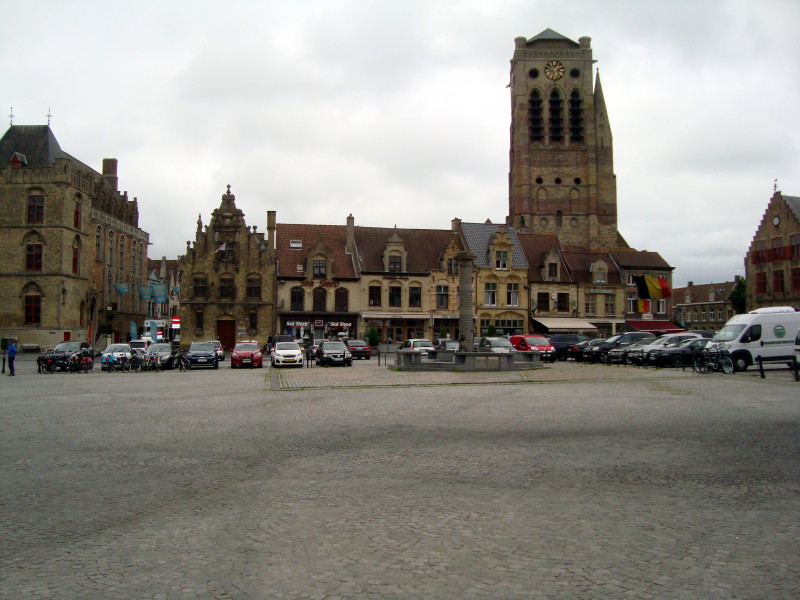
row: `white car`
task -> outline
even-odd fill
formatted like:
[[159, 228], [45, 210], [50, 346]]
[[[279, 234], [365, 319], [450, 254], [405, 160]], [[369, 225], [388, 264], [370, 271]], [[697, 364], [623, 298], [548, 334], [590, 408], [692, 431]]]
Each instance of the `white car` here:
[[224, 349], [222, 346], [220, 341], [214, 340], [209, 342], [214, 346], [218, 361], [225, 361], [225, 356]]
[[414, 350], [419, 351], [422, 356], [427, 356], [429, 350], [433, 350], [434, 346], [430, 340], [426, 339], [407, 339], [400, 345], [399, 350]]
[[271, 363], [273, 367], [284, 366], [293, 366], [303, 368], [304, 358], [303, 352], [299, 345], [295, 342], [277, 342], [272, 352]]
[[100, 361], [101, 359], [101, 369], [105, 371], [107, 368], [107, 364], [109, 360], [109, 356], [113, 356], [115, 360], [122, 358], [130, 360], [132, 354], [132, 350], [130, 345], [126, 343], [120, 343], [116, 344], [112, 344], [106, 347], [101, 354]]

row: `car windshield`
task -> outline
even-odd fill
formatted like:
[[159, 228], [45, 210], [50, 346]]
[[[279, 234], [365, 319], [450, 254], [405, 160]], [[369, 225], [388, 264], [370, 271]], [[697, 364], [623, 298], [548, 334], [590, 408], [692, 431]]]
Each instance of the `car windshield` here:
[[125, 352], [130, 351], [130, 346], [127, 344], [114, 344], [106, 347], [106, 352]]
[[259, 348], [257, 343], [240, 343], [235, 346], [234, 351], [251, 351], [258, 350]]
[[80, 350], [81, 344], [80, 342], [62, 342], [55, 347], [53, 351], [60, 352], [74, 352]]
[[446, 349], [456, 349], [460, 346], [459, 345], [458, 341], [454, 340], [446, 340], [441, 342], [441, 346], [445, 348]]
[[510, 347], [512, 346], [510, 342], [506, 339], [496, 339], [492, 340], [489, 340], [489, 344], [493, 347]]
[[323, 349], [327, 351], [342, 351], [346, 350], [346, 345], [342, 342], [324, 342]]
[[157, 343], [159, 344], [154, 344], [149, 347], [148, 351], [151, 353], [163, 352], [167, 352], [171, 351], [171, 345], [164, 343]]
[[190, 346], [190, 352], [209, 352], [214, 350], [214, 346], [209, 342], [193, 342]]
[[738, 338], [741, 333], [745, 328], [745, 324], [731, 324], [729, 325], [725, 325], [712, 339], [715, 341], [732, 341]]
[[535, 336], [532, 336], [524, 338], [529, 345], [534, 346], [546, 346], [550, 345], [547, 339], [543, 337]]
[[276, 350], [300, 350], [299, 344], [292, 342], [281, 342], [276, 345]]
[[418, 340], [414, 342], [414, 347], [417, 348], [432, 348], [433, 344], [428, 340]]
[[611, 337], [606, 340], [606, 343], [613, 343], [620, 339], [621, 335], [617, 335]]

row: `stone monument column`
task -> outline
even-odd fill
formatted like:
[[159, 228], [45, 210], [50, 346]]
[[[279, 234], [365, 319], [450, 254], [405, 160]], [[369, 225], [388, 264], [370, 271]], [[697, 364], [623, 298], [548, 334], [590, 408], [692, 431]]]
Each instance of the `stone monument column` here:
[[460, 338], [464, 338], [460, 350], [465, 350], [470, 352], [474, 351], [474, 304], [472, 275], [474, 268], [474, 255], [468, 251], [462, 251], [456, 255], [459, 272], [459, 326]]

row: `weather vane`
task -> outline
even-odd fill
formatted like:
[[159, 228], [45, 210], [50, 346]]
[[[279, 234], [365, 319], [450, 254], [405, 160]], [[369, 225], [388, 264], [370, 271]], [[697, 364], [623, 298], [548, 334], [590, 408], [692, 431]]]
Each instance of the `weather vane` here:
[[52, 115], [50, 105], [48, 108], [47, 119], [47, 123], [49, 127], [50, 124]]
[[10, 125], [13, 125], [13, 120], [14, 116], [13, 111], [13, 107], [11, 107], [10, 110], [9, 119], [10, 117]]
[[773, 184], [773, 191], [776, 192], [777, 192], [778, 186], [778, 180], [779, 179], [775, 178]]

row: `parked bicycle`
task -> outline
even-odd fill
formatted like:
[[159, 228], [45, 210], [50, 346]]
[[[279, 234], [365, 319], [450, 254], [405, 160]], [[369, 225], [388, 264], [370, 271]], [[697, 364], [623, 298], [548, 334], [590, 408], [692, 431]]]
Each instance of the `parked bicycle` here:
[[732, 374], [734, 369], [733, 362], [728, 351], [723, 348], [720, 344], [709, 344], [693, 359], [693, 370], [698, 373], [705, 374], [712, 370], [717, 372], [721, 371], [726, 374]]
[[187, 371], [191, 370], [191, 364], [189, 359], [185, 350], [179, 349], [174, 352], [172, 356], [172, 360], [174, 367], [182, 371], [186, 370]]

